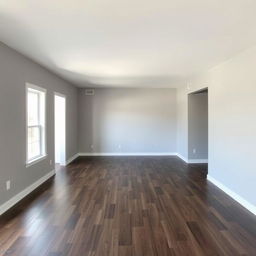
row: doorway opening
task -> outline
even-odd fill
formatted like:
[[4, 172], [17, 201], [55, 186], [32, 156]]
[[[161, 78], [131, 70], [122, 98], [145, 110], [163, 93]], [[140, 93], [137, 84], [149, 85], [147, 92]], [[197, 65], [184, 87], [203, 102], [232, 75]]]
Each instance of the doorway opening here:
[[66, 96], [58, 93], [54, 93], [54, 108], [55, 138], [55, 165], [66, 165]]
[[205, 164], [207, 168], [208, 160], [208, 87], [199, 91], [194, 92], [188, 95], [188, 157], [189, 163], [196, 163]]

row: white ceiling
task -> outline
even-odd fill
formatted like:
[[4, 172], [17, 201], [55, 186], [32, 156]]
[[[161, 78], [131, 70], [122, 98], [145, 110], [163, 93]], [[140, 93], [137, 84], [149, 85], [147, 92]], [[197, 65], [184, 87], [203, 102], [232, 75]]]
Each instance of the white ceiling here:
[[256, 0], [250, 0], [109, 0], [45, 0], [41, 1], [29, 0], [0, 0], [0, 40], [76, 85], [81, 87], [90, 86], [114, 86], [135, 87], [139, 86], [160, 87], [177, 87], [183, 79], [196, 73], [202, 72], [256, 43]]

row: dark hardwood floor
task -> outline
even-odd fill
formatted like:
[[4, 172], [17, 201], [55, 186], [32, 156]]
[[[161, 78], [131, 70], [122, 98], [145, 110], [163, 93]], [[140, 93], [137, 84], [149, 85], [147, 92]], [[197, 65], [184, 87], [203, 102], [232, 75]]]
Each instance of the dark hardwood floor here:
[[250, 213], [212, 184], [206, 181], [206, 165], [187, 165], [175, 157], [91, 157], [79, 159], [67, 167], [60, 169], [54, 177], [0, 218], [0, 255], [25, 256], [64, 256], [68, 255], [81, 256], [87, 255], [108, 256], [130, 256], [201, 255], [256, 255], [256, 217]]

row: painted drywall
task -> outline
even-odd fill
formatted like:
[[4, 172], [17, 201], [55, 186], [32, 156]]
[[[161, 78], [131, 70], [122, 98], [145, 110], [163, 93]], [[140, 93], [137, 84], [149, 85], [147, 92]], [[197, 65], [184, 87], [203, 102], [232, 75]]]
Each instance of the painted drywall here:
[[208, 160], [208, 92], [204, 92], [202, 93], [188, 94], [188, 159], [193, 159]]
[[[2, 204], [54, 169], [54, 165], [50, 165], [50, 160], [54, 163], [54, 91], [65, 94], [67, 98], [67, 110], [66, 115], [67, 119], [66, 156], [67, 159], [77, 153], [77, 88], [69, 84], [48, 71], [0, 42], [0, 123], [0, 161], [1, 165], [0, 170], [0, 205]], [[47, 132], [47, 158], [30, 167], [26, 168], [25, 164], [26, 160], [26, 91], [25, 86], [26, 82], [34, 84], [47, 89]], [[11, 179], [11, 189], [6, 192], [6, 181]]]
[[176, 152], [176, 89], [95, 89], [95, 96], [86, 96], [84, 88], [79, 90], [78, 104], [79, 116], [78, 120], [79, 140], [79, 148], [80, 152], [113, 153], [159, 153]]
[[186, 161], [188, 161], [188, 98], [187, 89], [188, 88], [184, 87], [177, 90], [177, 152], [181, 158], [182, 158]]
[[[256, 46], [245, 51], [231, 59], [215, 67], [205, 74], [191, 79], [185, 87], [177, 92], [185, 99], [188, 94], [202, 88], [208, 87], [209, 123], [209, 165], [208, 169], [209, 175], [248, 202], [256, 207], [256, 182], [255, 159], [256, 131], [256, 76], [255, 72], [256, 60]], [[178, 108], [183, 111], [182, 115], [185, 116], [187, 109], [184, 107], [188, 102], [184, 102]], [[188, 120], [178, 120], [186, 127]], [[182, 137], [186, 138], [185, 133], [179, 134], [178, 141]], [[187, 145], [187, 143], [178, 142], [178, 144]], [[178, 148], [179, 152], [182, 153], [181, 148]]]

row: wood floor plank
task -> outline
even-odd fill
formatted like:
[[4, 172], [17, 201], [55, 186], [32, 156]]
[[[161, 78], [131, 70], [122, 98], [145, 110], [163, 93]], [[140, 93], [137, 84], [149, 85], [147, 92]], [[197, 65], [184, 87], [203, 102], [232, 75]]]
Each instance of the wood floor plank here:
[[256, 256], [256, 217], [206, 180], [207, 166], [203, 164], [197, 164], [188, 165], [176, 157], [82, 157], [66, 167], [61, 167], [54, 178], [48, 181], [6, 213], [0, 217], [0, 256], [99, 256], [206, 256], [219, 255], [234, 256], [239, 255]]

